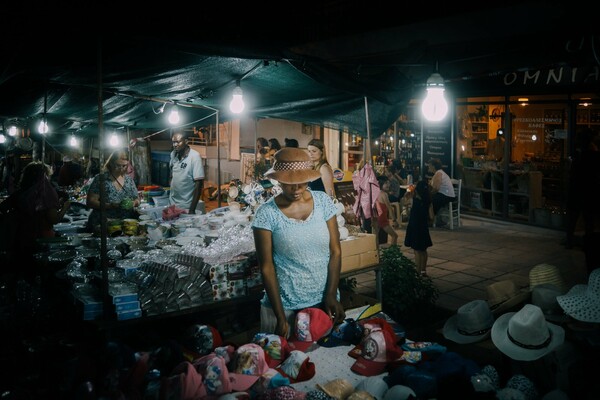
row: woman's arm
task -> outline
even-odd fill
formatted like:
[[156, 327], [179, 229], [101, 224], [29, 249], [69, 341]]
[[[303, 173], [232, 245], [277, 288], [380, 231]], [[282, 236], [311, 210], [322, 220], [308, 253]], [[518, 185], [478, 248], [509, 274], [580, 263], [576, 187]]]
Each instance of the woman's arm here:
[[265, 290], [274, 313], [277, 319], [276, 331], [274, 333], [286, 338], [290, 332], [290, 328], [286, 318], [279, 291], [279, 284], [276, 273], [272, 252], [272, 232], [265, 229], [254, 228], [253, 231], [258, 263], [260, 269]]
[[328, 164], [323, 164], [320, 168], [321, 179], [322, 179], [325, 191], [332, 199], [335, 198], [335, 189], [333, 179], [333, 172], [331, 166]]
[[324, 306], [325, 310], [333, 320], [334, 324], [337, 324], [343, 322], [345, 318], [345, 312], [342, 305], [337, 299], [337, 295], [341, 269], [341, 247], [337, 218], [334, 216], [327, 221], [327, 227], [329, 231], [330, 239], [329, 245], [330, 253], [330, 257], [328, 267], [328, 273], [327, 284], [324, 296]]

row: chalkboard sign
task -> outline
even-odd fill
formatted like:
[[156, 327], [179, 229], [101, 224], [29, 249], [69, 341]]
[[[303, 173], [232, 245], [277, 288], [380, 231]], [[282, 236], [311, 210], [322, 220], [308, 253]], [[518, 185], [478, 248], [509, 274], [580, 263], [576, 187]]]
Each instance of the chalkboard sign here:
[[451, 176], [452, 149], [451, 144], [451, 133], [450, 126], [448, 122], [443, 123], [431, 124], [425, 123], [423, 126], [423, 157], [422, 159], [425, 166], [431, 158], [436, 158], [440, 159], [443, 165], [443, 169]]

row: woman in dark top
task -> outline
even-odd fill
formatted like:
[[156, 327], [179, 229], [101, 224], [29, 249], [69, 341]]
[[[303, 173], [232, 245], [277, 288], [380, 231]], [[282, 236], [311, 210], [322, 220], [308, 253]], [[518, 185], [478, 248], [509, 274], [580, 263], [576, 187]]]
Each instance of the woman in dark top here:
[[424, 179], [416, 183], [416, 187], [412, 186], [407, 191], [404, 197], [412, 198], [412, 206], [406, 230], [405, 238], [404, 242], [405, 246], [412, 248], [414, 252], [417, 269], [421, 274], [425, 275], [428, 257], [427, 248], [433, 245], [429, 231], [429, 209], [431, 202], [431, 197], [428, 184]]
[[320, 172], [321, 177], [316, 180], [309, 183], [309, 189], [314, 190], [323, 191], [329, 195], [332, 199], [335, 198], [335, 192], [333, 178], [333, 172], [332, 168], [328, 162], [326, 157], [324, 144], [321, 140], [313, 139], [308, 143], [307, 148], [310, 159], [314, 164], [314, 169]]

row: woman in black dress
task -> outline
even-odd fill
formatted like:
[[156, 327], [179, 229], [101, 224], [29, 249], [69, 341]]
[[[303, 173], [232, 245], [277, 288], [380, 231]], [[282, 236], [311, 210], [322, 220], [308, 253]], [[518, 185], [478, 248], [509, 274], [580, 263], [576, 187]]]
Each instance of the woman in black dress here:
[[422, 275], [426, 275], [426, 269], [428, 256], [427, 249], [433, 245], [429, 231], [429, 209], [431, 202], [431, 197], [428, 184], [426, 180], [421, 180], [414, 186], [410, 186], [405, 195], [408, 199], [412, 198], [412, 205], [406, 230], [404, 245], [413, 249], [415, 256], [415, 262], [417, 269]]

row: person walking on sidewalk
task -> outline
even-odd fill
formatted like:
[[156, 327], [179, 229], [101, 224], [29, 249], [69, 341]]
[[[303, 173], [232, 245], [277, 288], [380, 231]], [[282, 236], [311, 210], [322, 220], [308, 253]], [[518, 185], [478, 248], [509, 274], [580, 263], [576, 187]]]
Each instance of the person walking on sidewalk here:
[[415, 186], [411, 185], [404, 196], [408, 199], [412, 199], [412, 205], [406, 230], [404, 242], [405, 246], [412, 248], [415, 255], [415, 261], [418, 272], [425, 276], [428, 257], [427, 249], [433, 245], [430, 234], [428, 221], [429, 217], [429, 210], [431, 203], [431, 197], [428, 183], [424, 180], [419, 180]]

